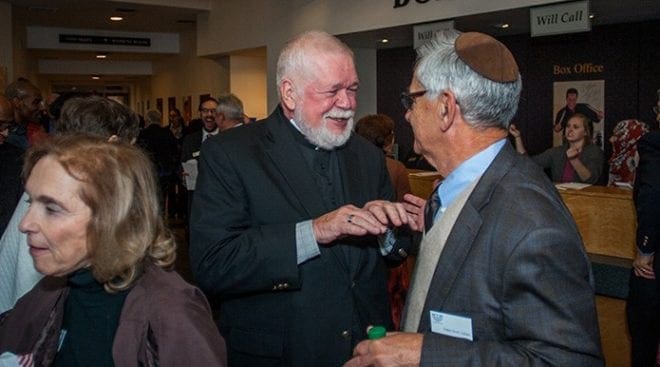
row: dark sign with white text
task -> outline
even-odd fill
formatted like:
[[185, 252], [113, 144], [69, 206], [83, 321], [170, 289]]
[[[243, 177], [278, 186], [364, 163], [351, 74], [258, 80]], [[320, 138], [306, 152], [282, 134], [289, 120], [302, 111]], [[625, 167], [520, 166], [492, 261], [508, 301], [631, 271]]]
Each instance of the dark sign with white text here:
[[93, 44], [112, 45], [125, 46], [132, 46], [149, 47], [151, 46], [151, 42], [150, 38], [119, 37], [113, 36], [94, 36], [82, 35], [60, 34], [59, 37], [59, 43]]

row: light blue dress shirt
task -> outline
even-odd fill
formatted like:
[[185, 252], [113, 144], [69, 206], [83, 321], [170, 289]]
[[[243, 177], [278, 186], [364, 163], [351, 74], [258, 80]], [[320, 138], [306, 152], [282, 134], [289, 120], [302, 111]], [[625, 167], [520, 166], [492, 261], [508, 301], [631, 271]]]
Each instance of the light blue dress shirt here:
[[451, 204], [462, 191], [482, 175], [491, 164], [506, 142], [506, 139], [501, 139], [491, 145], [462, 163], [445, 178], [436, 192], [440, 196], [441, 202], [441, 207], [434, 217], [434, 221], [437, 221], [441, 215]]

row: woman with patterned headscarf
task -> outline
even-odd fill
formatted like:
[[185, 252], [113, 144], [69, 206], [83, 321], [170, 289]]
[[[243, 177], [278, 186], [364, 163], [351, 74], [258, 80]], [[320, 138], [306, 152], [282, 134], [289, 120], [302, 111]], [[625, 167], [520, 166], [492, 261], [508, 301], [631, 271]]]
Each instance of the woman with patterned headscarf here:
[[629, 184], [632, 188], [635, 178], [635, 171], [638, 162], [637, 147], [637, 143], [640, 138], [649, 131], [648, 126], [644, 123], [634, 119], [620, 121], [615, 127], [609, 140], [612, 145], [612, 154], [609, 162], [610, 166], [609, 173], [608, 186], [613, 186], [617, 183], [624, 183]]

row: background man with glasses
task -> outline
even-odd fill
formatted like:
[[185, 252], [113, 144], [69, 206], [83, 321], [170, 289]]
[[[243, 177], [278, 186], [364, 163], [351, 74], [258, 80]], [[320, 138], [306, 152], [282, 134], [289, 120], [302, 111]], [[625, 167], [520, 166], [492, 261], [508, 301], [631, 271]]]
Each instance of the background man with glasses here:
[[[181, 156], [181, 162], [198, 162], [202, 143], [209, 137], [217, 134], [219, 130], [215, 120], [218, 103], [216, 99], [210, 97], [201, 101], [198, 108], [199, 113], [202, 123], [202, 128], [185, 136], [182, 143]], [[186, 184], [188, 196], [187, 198], [188, 208], [187, 218], [190, 218], [190, 213], [193, 195], [196, 188]], [[184, 177], [190, 174], [184, 166], [182, 173]]]
[[596, 313], [591, 269], [576, 226], [553, 185], [528, 157], [518, 155], [507, 141], [508, 126], [516, 112], [522, 85], [516, 61], [504, 45], [490, 36], [476, 32], [457, 34], [451, 31], [418, 49], [419, 57], [408, 92], [401, 97], [414, 133], [414, 150], [425, 157], [445, 178], [426, 205], [429, 209], [422, 215], [423, 199], [407, 196], [408, 208], [420, 227], [426, 226], [404, 311], [402, 333], [390, 333], [382, 339], [361, 342], [354, 350], [355, 357], [344, 366], [537, 366], [603, 366]]

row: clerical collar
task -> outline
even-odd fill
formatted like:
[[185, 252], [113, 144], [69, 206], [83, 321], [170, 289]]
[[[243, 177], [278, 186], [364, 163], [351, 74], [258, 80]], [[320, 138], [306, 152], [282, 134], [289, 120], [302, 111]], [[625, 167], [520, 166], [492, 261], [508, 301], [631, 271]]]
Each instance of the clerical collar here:
[[296, 121], [292, 119], [289, 119], [289, 121], [294, 128], [296, 129], [299, 134], [293, 134], [301, 139], [298, 139], [306, 146], [313, 149], [317, 151], [330, 151], [317, 146], [309, 141], [304, 133], [299, 127]]

